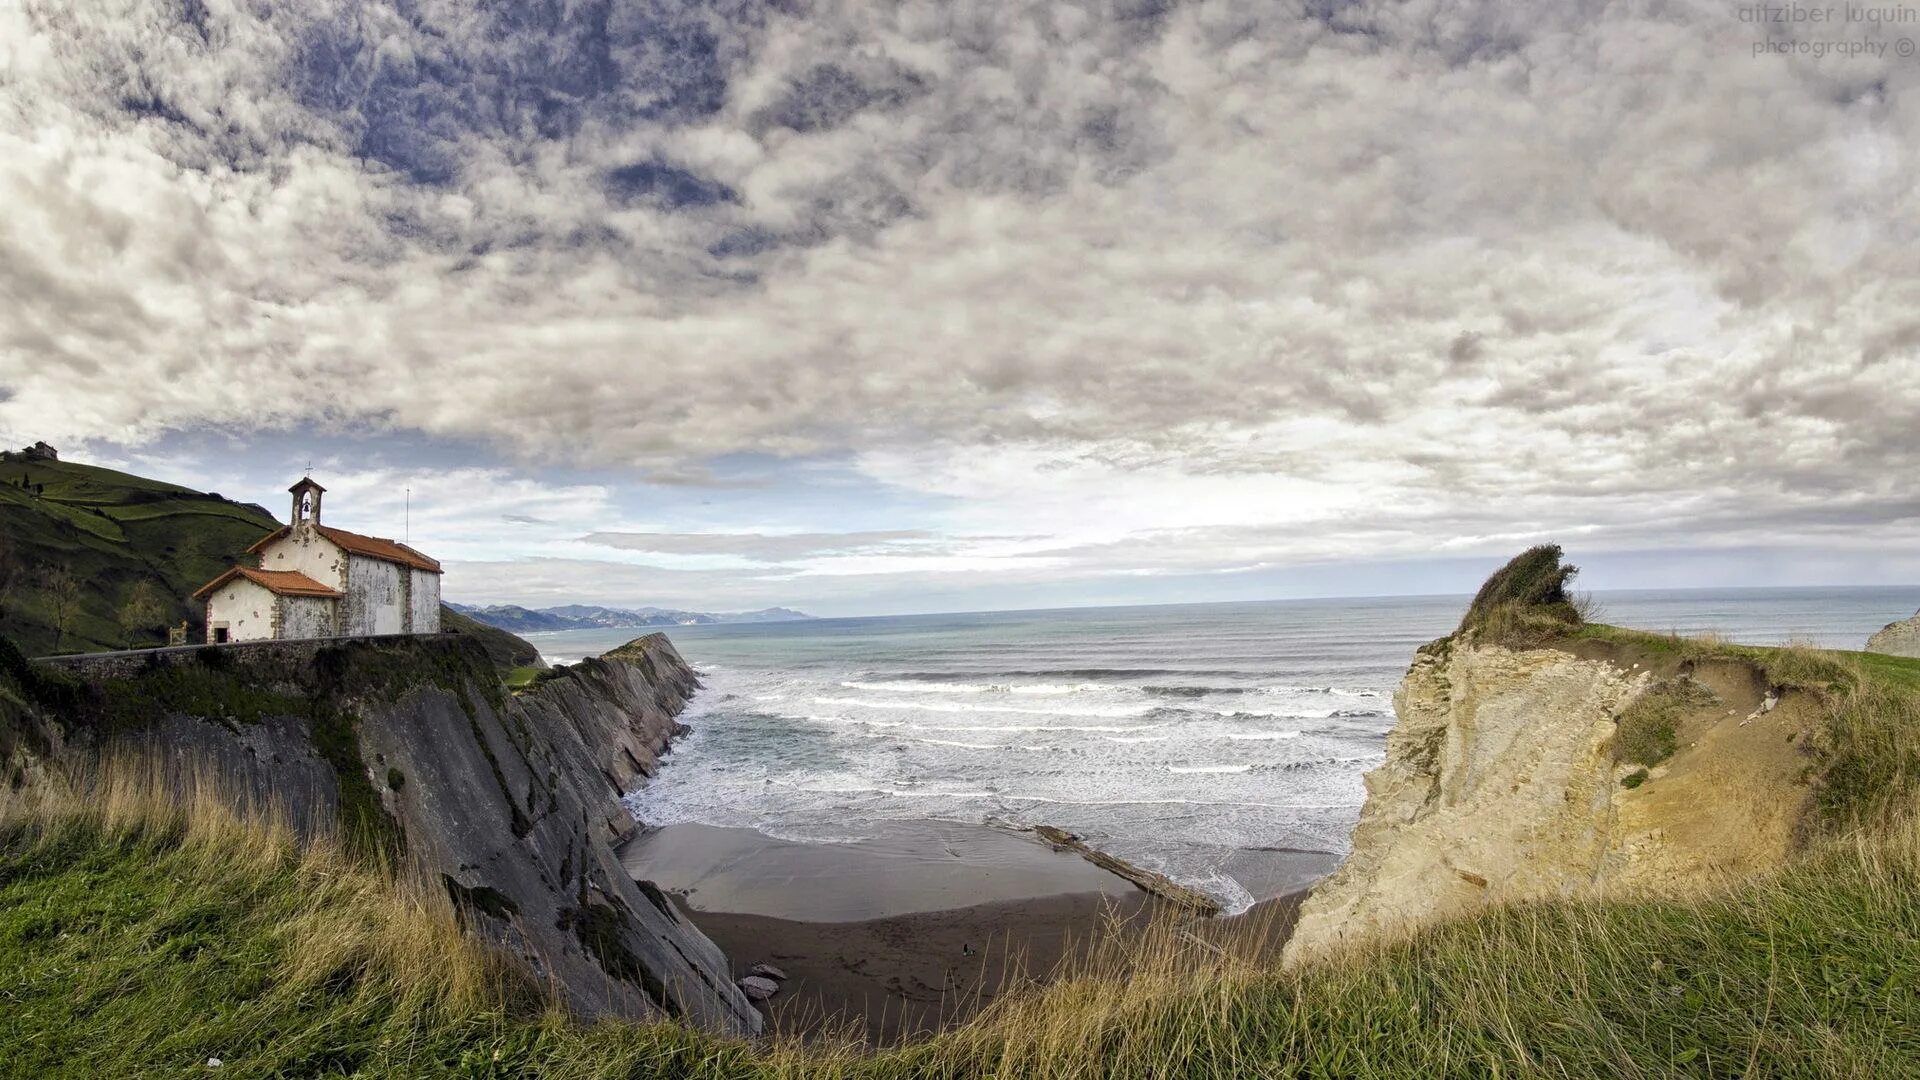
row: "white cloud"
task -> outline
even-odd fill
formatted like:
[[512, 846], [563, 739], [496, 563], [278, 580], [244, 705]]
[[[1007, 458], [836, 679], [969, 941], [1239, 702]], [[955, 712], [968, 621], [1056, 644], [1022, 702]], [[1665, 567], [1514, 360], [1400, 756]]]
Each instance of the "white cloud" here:
[[905, 548], [925, 548], [934, 535], [924, 530], [883, 530], [845, 533], [676, 533], [597, 531], [580, 538], [583, 543], [635, 551], [669, 554], [716, 555], [763, 563], [788, 563], [807, 556]]
[[[1821, 516], [1847, 521], [1846, 543], [1911, 544], [1920, 423], [1915, 66], [1896, 59], [1751, 57], [1753, 29], [1720, 6], [1357, 2], [1318, 19], [1292, 6], [1221, 1], [1130, 12], [1120, 4], [821, 4], [802, 17], [757, 9], [645, 4], [544, 29], [465, 6], [305, 5], [263, 16], [218, 1], [192, 26], [172, 6], [79, 1], [0, 14], [0, 432], [140, 444], [170, 430], [340, 425], [484, 442], [525, 461], [691, 476], [723, 454], [849, 455], [868, 478], [938, 505], [889, 531], [1044, 534], [1066, 569], [1024, 548], [783, 552], [808, 578], [1018, 564], [1048, 573], [1163, 571], [1509, 546], [1516, 535], [1587, 536], [1626, 551], [1664, 543], [1837, 543]], [[675, 523], [622, 521], [605, 494], [509, 492], [487, 509], [421, 508], [446, 542], [598, 558], [590, 531], [685, 533]], [[570, 523], [514, 522], [519, 540], [460, 540], [487, 513]], [[638, 162], [651, 169], [647, 198], [623, 197], [609, 176]], [[656, 538], [684, 569], [723, 552]], [[833, 530], [738, 521], [733, 531], [768, 536]]]

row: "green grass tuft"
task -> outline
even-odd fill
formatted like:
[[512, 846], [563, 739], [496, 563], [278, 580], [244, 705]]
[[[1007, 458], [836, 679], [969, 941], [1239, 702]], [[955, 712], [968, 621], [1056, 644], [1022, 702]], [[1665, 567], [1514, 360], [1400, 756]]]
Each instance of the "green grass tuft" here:
[[1619, 715], [1613, 745], [1614, 761], [1648, 766], [1658, 765], [1674, 755], [1677, 749], [1677, 725], [1687, 711], [1704, 706], [1715, 700], [1712, 692], [1690, 678], [1681, 677], [1662, 681], [1641, 694]]

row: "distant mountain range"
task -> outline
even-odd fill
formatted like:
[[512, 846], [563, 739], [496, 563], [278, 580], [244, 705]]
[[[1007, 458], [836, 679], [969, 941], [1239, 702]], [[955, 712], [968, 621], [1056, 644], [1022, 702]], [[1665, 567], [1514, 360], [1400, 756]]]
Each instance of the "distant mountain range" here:
[[707, 613], [649, 607], [632, 610], [576, 604], [534, 609], [513, 605], [474, 606], [449, 604], [452, 609], [488, 625], [514, 632], [530, 632], [598, 628], [631, 628], [728, 623], [763, 623], [808, 620], [814, 617], [789, 608], [775, 607], [744, 613]]

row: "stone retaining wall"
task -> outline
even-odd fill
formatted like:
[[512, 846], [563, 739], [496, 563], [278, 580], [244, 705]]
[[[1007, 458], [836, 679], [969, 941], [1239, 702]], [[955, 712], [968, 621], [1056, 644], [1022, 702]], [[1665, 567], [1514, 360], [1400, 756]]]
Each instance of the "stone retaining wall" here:
[[378, 636], [256, 641], [211, 645], [194, 645], [38, 658], [34, 662], [68, 671], [90, 681], [99, 681], [130, 677], [151, 666], [179, 666], [209, 660], [244, 668], [258, 667], [280, 669], [304, 665], [322, 648], [350, 641], [363, 641], [373, 643], [448, 639], [459, 635], [445, 633], [432, 635], [399, 634]]

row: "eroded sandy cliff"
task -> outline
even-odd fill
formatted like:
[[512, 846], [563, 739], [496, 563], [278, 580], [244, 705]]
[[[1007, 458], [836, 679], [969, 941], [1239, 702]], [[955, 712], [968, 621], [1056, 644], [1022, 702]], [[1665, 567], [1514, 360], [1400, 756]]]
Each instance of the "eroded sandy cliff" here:
[[[1344, 941], [1380, 941], [1397, 933], [1494, 903], [1639, 890], [1677, 894], [1785, 862], [1810, 802], [1803, 749], [1812, 704], [1795, 694], [1776, 695], [1755, 668], [1737, 661], [1701, 660], [1600, 640], [1518, 650], [1482, 642], [1469, 630], [1421, 649], [1394, 699], [1399, 721], [1389, 738], [1385, 763], [1366, 777], [1368, 797], [1353, 836], [1353, 854], [1307, 899], [1286, 956], [1290, 965], [1321, 954]], [[1648, 738], [1639, 728], [1622, 727], [1623, 716], [1631, 726], [1652, 716], [1671, 751], [1650, 768], [1622, 757], [1624, 740]]]
[[1872, 636], [1865, 647], [1869, 651], [1899, 656], [1920, 658], [1920, 612], [1911, 618], [1890, 624]]

